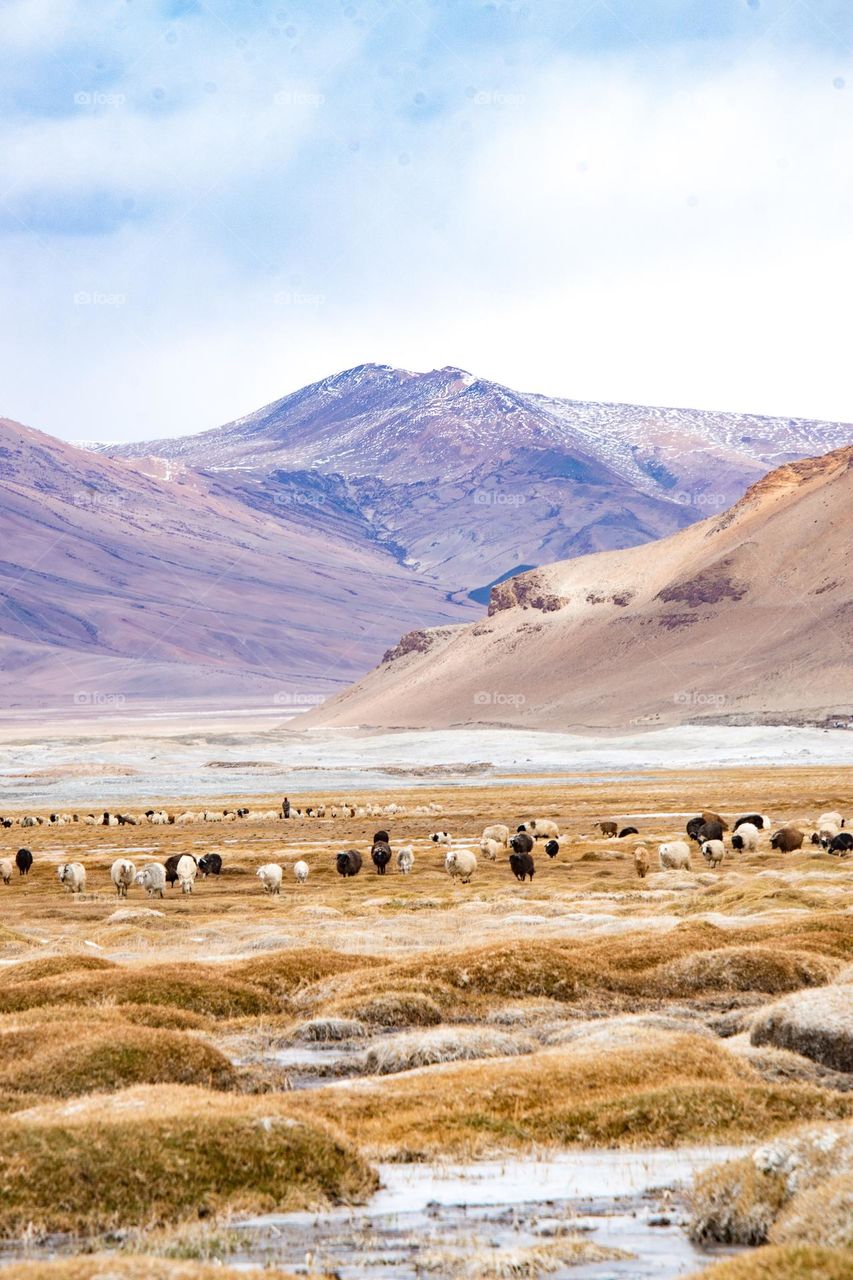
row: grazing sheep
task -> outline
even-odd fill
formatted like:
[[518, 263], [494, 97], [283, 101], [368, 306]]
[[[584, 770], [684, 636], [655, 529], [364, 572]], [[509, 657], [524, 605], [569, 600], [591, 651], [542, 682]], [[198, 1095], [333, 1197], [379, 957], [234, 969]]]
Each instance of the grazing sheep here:
[[[832, 841], [839, 833], [840, 827], [834, 822], [822, 822], [817, 833], [817, 842], [826, 850]], [[814, 843], [814, 835], [812, 838]]]
[[30, 850], [21, 847], [17, 852], [15, 857], [15, 861], [20, 876], [27, 876], [33, 863], [33, 856]]
[[559, 839], [560, 834], [558, 824], [552, 820], [542, 819], [530, 819], [518, 827], [516, 831], [529, 833], [536, 839]]
[[701, 816], [704, 823], [716, 823], [720, 825], [724, 831], [729, 829], [728, 824], [720, 814], [714, 811], [702, 811]]
[[648, 851], [646, 845], [638, 845], [634, 851], [634, 864], [637, 875], [641, 879], [645, 878], [649, 870], [650, 863]]
[[819, 827], [825, 824], [830, 824], [834, 823], [839, 829], [845, 826], [845, 820], [838, 811], [833, 811], [820, 815], [818, 822]]
[[260, 866], [256, 873], [262, 884], [264, 891], [270, 895], [279, 895], [281, 886], [283, 873], [280, 865], [270, 863]]
[[509, 863], [515, 878], [524, 883], [525, 877], [529, 877], [531, 883], [534, 876], [535, 868], [534, 859], [530, 853], [520, 853], [512, 852], [509, 856]]
[[171, 886], [177, 882], [178, 878], [177, 867], [182, 855], [176, 854], [167, 858], [164, 863], [165, 874], [167, 883]]
[[136, 874], [135, 882], [144, 888], [149, 897], [158, 897], [163, 898], [166, 885], [166, 870], [163, 864], [155, 862], [147, 865]]
[[715, 839], [703, 842], [701, 846], [702, 856], [712, 869], [716, 869], [722, 862], [725, 856], [725, 847], [722, 839]]
[[552, 859], [558, 855], [560, 847], [559, 842], [553, 839], [547, 842], [545, 846], [545, 851], [547, 856]]
[[215, 853], [202, 855], [198, 862], [198, 869], [204, 879], [209, 875], [220, 876], [222, 868], [222, 860], [221, 856]]
[[0, 877], [5, 885], [9, 885], [13, 872], [13, 864], [11, 859], [5, 858], [0, 861]]
[[309, 875], [309, 865], [303, 860], [299, 860], [294, 864], [293, 871], [298, 884], [305, 884]]
[[399, 848], [396, 854], [396, 860], [399, 872], [404, 875], [410, 874], [412, 870], [414, 862], [414, 851], [412, 845]]
[[760, 844], [760, 833], [757, 827], [749, 822], [744, 822], [734, 828], [731, 841], [733, 850], [757, 852]]
[[480, 849], [484, 856], [491, 861], [496, 861], [498, 854], [506, 847], [494, 839], [481, 839], [480, 844]]
[[128, 825], [137, 826], [137, 821], [132, 815], [119, 814], [117, 817], [117, 821], [120, 826]]
[[598, 827], [602, 835], [609, 838], [617, 836], [618, 824], [612, 821], [601, 821], [596, 824]]
[[849, 852], [853, 851], [853, 834], [847, 831], [843, 831], [834, 837], [828, 848], [828, 852], [842, 856]]
[[392, 856], [392, 852], [390, 847], [387, 843], [381, 842], [373, 846], [371, 850], [371, 858], [377, 870], [377, 874], [385, 875], [387, 866], [390, 861]]
[[86, 869], [79, 861], [68, 864], [60, 864], [57, 869], [57, 874], [60, 881], [72, 894], [80, 894], [85, 890], [86, 882]]
[[336, 868], [339, 874], [345, 878], [353, 877], [359, 874], [362, 866], [362, 857], [359, 851], [353, 849], [340, 852], [336, 855]]
[[24, 816], [20, 821], [20, 825], [23, 827], [33, 827], [39, 825], [39, 819], [33, 816]]
[[389, 843], [390, 837], [388, 831], [383, 829], [374, 833], [372, 843], [375, 844]]
[[[202, 814], [202, 819], [207, 822], [222, 822], [224, 815], [218, 811], [204, 811]], [[154, 822], [156, 819], [152, 819]]]
[[179, 858], [176, 869], [178, 879], [181, 886], [181, 890], [183, 894], [192, 894], [198, 868], [196, 860], [192, 855], [184, 854]]
[[738, 818], [734, 825], [733, 832], [736, 832], [742, 825], [747, 824], [752, 825], [759, 830], [769, 830], [772, 824], [770, 820], [767, 816], [755, 813], [751, 813]]
[[89, 825], [97, 825], [97, 820], [95, 814], [89, 814], [83, 817], [84, 824]]
[[709, 821], [701, 822], [697, 819], [693, 819], [687, 825], [689, 837], [700, 845], [708, 841], [722, 839], [724, 829], [721, 823], [716, 821]]
[[510, 839], [510, 848], [517, 854], [531, 853], [534, 847], [534, 840], [530, 834], [525, 831], [520, 831]]
[[14, 820], [5, 816], [4, 818], [0, 819], [0, 824], [3, 828], [7, 829], [11, 828], [14, 824]]
[[134, 863], [128, 859], [120, 858], [113, 862], [110, 873], [111, 879], [115, 886], [117, 895], [123, 898], [127, 897], [128, 888], [132, 885], [136, 873]]
[[802, 847], [804, 840], [804, 833], [795, 827], [785, 827], [774, 833], [771, 839], [771, 848], [785, 853], [796, 851]]
[[445, 856], [445, 870], [452, 879], [459, 879], [463, 884], [467, 884], [476, 871], [477, 865], [477, 860], [473, 851], [466, 849], [451, 850]]
[[446, 831], [438, 831], [440, 832], [431, 833], [429, 838], [434, 844], [449, 845], [451, 844], [451, 835]]
[[689, 845], [684, 841], [674, 841], [660, 844], [658, 851], [660, 865], [663, 870], [690, 870], [690, 852]]
[[508, 826], [501, 824], [493, 824], [485, 828], [482, 833], [480, 847], [483, 848], [483, 842], [488, 841], [492, 841], [503, 847], [508, 847], [510, 832]]
[[623, 838], [632, 835], [640, 834], [637, 828], [633, 826], [627, 826], [618, 832], [618, 838]]
[[333, 819], [337, 818], [338, 814], [338, 810], [336, 806], [330, 806], [330, 817]]

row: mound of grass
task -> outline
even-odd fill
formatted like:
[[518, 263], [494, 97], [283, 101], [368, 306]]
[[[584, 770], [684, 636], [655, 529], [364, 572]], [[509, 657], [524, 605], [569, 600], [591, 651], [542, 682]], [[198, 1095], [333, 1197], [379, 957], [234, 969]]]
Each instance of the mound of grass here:
[[768, 947], [750, 947], [733, 946], [721, 949], [695, 952], [645, 972], [630, 983], [634, 993], [655, 997], [674, 998], [710, 992], [758, 992], [773, 994], [795, 991], [805, 987], [821, 986], [831, 981], [840, 966], [836, 960], [806, 952], [782, 951]]
[[419, 958], [402, 966], [402, 972], [423, 979], [440, 982], [472, 994], [508, 997], [548, 997], [564, 1001], [576, 998], [580, 988], [580, 978], [584, 971], [570, 949], [558, 943], [527, 941], [523, 948], [514, 943], [494, 944], [458, 952], [444, 952]]
[[43, 978], [17, 985], [7, 984], [0, 988], [0, 1014], [51, 1005], [98, 1005], [109, 1002], [173, 1007], [216, 1017], [255, 1016], [279, 1010], [279, 1002], [274, 996], [254, 986], [226, 976], [223, 972], [196, 966], [191, 971], [175, 966], [126, 969], [116, 966], [107, 970], [83, 971]]
[[4, 970], [4, 979], [6, 984], [35, 981], [44, 978], [76, 972], [85, 971], [92, 972], [110, 970], [116, 967], [113, 962], [93, 955], [77, 954], [49, 956], [8, 966]]
[[836, 1071], [853, 1073], [853, 985], [842, 984], [823, 988], [820, 992], [802, 992], [790, 995], [761, 1011], [752, 1022], [750, 1039], [753, 1045], [771, 1044], [800, 1054]]
[[378, 1178], [357, 1152], [326, 1126], [289, 1117], [275, 1098], [222, 1097], [196, 1088], [155, 1085], [75, 1102], [72, 1109], [63, 1103], [6, 1117], [0, 1153], [0, 1236], [13, 1239], [32, 1227], [41, 1232], [89, 1233], [166, 1223], [224, 1213], [317, 1210], [363, 1200], [377, 1187]]
[[696, 1177], [691, 1193], [692, 1215], [688, 1232], [694, 1241], [742, 1245], [759, 1245], [767, 1242], [773, 1225], [782, 1211], [804, 1187], [812, 1188], [843, 1172], [853, 1173], [853, 1123], [810, 1129], [761, 1147], [748, 1156], [713, 1166]]
[[797, 1193], [770, 1230], [770, 1242], [777, 1244], [814, 1244], [853, 1250], [853, 1169]]
[[[233, 1088], [236, 1076], [231, 1063], [217, 1050], [199, 1040], [175, 1031], [128, 1025], [106, 1026], [68, 1020], [59, 1036], [54, 1022], [0, 1034], [0, 1090], [66, 1097], [97, 1091], [110, 1091], [141, 1083], [197, 1084], [215, 1089]], [[21, 1069], [21, 1061], [26, 1060], [26, 1070]]]
[[[2, 1270], [3, 1280], [246, 1280], [247, 1270], [204, 1263], [151, 1256], [139, 1256], [127, 1257], [95, 1254], [71, 1258], [18, 1262], [5, 1265]], [[290, 1273], [264, 1269], [263, 1280], [296, 1280]]]
[[539, 1146], [605, 1146], [638, 1147], [704, 1141], [737, 1141], [766, 1135], [809, 1119], [837, 1119], [853, 1115], [853, 1098], [806, 1087], [765, 1085], [753, 1071], [715, 1040], [696, 1036], [657, 1035], [645, 1046], [625, 1046], [615, 1054], [609, 1046], [570, 1046], [506, 1060], [455, 1063], [431, 1068], [428, 1074], [351, 1082], [346, 1090], [325, 1086], [299, 1098], [306, 1113], [332, 1120], [378, 1158], [417, 1159], [445, 1153], [462, 1157]]
[[367, 1050], [362, 1059], [365, 1070], [370, 1074], [380, 1075], [397, 1073], [416, 1068], [447, 1062], [483, 1059], [520, 1055], [535, 1052], [536, 1042], [493, 1029], [478, 1027], [443, 1027], [418, 1032], [411, 1032], [384, 1038]]
[[768, 1247], [719, 1263], [692, 1275], [688, 1280], [728, 1280], [850, 1280], [853, 1275], [853, 1251], [819, 1247], [790, 1246], [786, 1247]]
[[291, 1038], [297, 1041], [320, 1042], [338, 1042], [363, 1037], [369, 1034], [370, 1028], [359, 1019], [330, 1016], [319, 1016], [296, 1024], [292, 1027]]
[[288, 996], [315, 982], [335, 974], [350, 972], [371, 963], [372, 957], [353, 956], [326, 948], [294, 948], [256, 957], [230, 965], [225, 971], [237, 981], [259, 985], [265, 990], [281, 996]]
[[336, 1003], [331, 1012], [338, 1016], [364, 1023], [371, 1027], [388, 1027], [435, 1026], [442, 1022], [442, 1010], [433, 998], [421, 991], [404, 989], [370, 996], [354, 996]]
[[534, 1277], [562, 1270], [567, 1267], [629, 1259], [635, 1255], [620, 1249], [601, 1245], [578, 1236], [542, 1244], [496, 1249], [483, 1248], [466, 1250], [464, 1255], [454, 1250], [433, 1250], [420, 1260], [420, 1265], [428, 1272], [449, 1277], [453, 1280], [513, 1280], [517, 1278]]

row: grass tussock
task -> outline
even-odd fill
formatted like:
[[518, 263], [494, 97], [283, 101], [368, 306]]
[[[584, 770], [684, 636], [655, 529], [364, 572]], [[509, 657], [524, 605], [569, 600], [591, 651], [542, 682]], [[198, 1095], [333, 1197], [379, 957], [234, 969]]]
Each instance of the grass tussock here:
[[823, 985], [831, 981], [840, 966], [837, 960], [804, 952], [788, 952], [760, 946], [745, 947], [731, 946], [722, 949], [697, 952], [666, 963], [642, 974], [631, 986], [639, 994], [664, 998], [675, 998], [710, 992], [757, 992], [777, 994]]
[[231, 1064], [219, 1051], [197, 1039], [175, 1031], [128, 1025], [87, 1024], [81, 1021], [68, 1021], [58, 1036], [55, 1022], [0, 1033], [0, 1090], [13, 1094], [18, 1090], [28, 1096], [31, 1092], [54, 1097], [69, 1097], [88, 1092], [110, 1091], [142, 1083], [196, 1084], [214, 1089], [234, 1088], [236, 1074]]
[[751, 1026], [751, 1043], [758, 1046], [768, 1044], [795, 1052], [838, 1072], [853, 1073], [853, 985], [843, 984], [827, 987], [818, 992], [800, 992], [790, 995], [759, 1012]]
[[620, 1249], [601, 1245], [578, 1236], [544, 1244], [495, 1249], [480, 1248], [467, 1250], [463, 1257], [458, 1251], [440, 1249], [429, 1252], [419, 1260], [421, 1268], [432, 1274], [449, 1277], [453, 1280], [511, 1280], [553, 1273], [567, 1267], [630, 1259], [635, 1255]]
[[449, 1027], [445, 1026], [418, 1032], [410, 1032], [384, 1038], [368, 1049], [361, 1060], [367, 1074], [378, 1075], [391, 1074], [447, 1062], [515, 1056], [534, 1052], [537, 1046], [533, 1041], [490, 1028], [476, 1027]]
[[11, 965], [4, 969], [4, 984], [16, 985], [21, 982], [30, 982], [45, 978], [77, 972], [93, 972], [111, 970], [116, 967], [113, 962], [97, 956], [82, 954], [48, 956]]
[[796, 1195], [774, 1224], [769, 1234], [770, 1242], [777, 1244], [816, 1244], [853, 1250], [853, 1169], [807, 1188]]
[[442, 1010], [437, 1001], [423, 991], [402, 989], [374, 995], [354, 996], [337, 1002], [328, 1011], [337, 1016], [360, 1022], [374, 1028], [422, 1027], [435, 1026], [442, 1022]]
[[842, 1173], [853, 1174], [853, 1122], [848, 1124], [812, 1128], [761, 1146], [748, 1156], [713, 1166], [696, 1177], [691, 1193], [690, 1237], [697, 1243], [718, 1243], [736, 1245], [759, 1245], [768, 1242], [774, 1224], [783, 1212], [804, 1189], [813, 1189]]
[[41, 978], [18, 985], [7, 984], [0, 988], [0, 1014], [53, 1005], [99, 1005], [111, 1002], [173, 1007], [215, 1017], [234, 1017], [242, 1015], [258, 1015], [279, 1010], [279, 1002], [274, 996], [252, 985], [229, 978], [222, 972], [197, 966], [190, 971], [172, 967], [116, 968], [107, 970], [81, 971]]
[[545, 1146], [670, 1146], [693, 1141], [736, 1141], [763, 1136], [810, 1119], [833, 1120], [853, 1115], [853, 1098], [804, 1087], [768, 1085], [717, 1041], [696, 1036], [659, 1035], [644, 1046], [624, 1046], [617, 1055], [607, 1046], [572, 1046], [505, 1060], [458, 1063], [432, 1068], [427, 1088], [422, 1075], [359, 1081], [345, 1089], [322, 1087], [299, 1099], [306, 1112], [335, 1122], [361, 1147], [380, 1158], [420, 1159], [443, 1153], [464, 1156]]
[[329, 948], [293, 948], [256, 957], [230, 965], [225, 972], [239, 982], [256, 985], [279, 996], [290, 996], [311, 984], [339, 973], [347, 973], [370, 964], [372, 957], [352, 956]]
[[230, 1096], [225, 1107], [220, 1096], [200, 1089], [156, 1085], [76, 1102], [71, 1108], [61, 1103], [6, 1118], [0, 1156], [0, 1236], [9, 1239], [27, 1230], [89, 1234], [125, 1227], [142, 1227], [222, 1214], [318, 1209], [364, 1200], [377, 1187], [378, 1178], [356, 1151], [326, 1126], [285, 1115], [279, 1100]]
[[727, 1280], [851, 1280], [853, 1276], [853, 1252], [822, 1247], [802, 1246], [766, 1247], [717, 1264], [692, 1275], [688, 1280]]
[[[94, 1254], [71, 1258], [18, 1262], [5, 1265], [2, 1270], [3, 1280], [246, 1280], [246, 1270], [202, 1262], [181, 1260], [154, 1256], [123, 1256]], [[291, 1274], [278, 1270], [264, 1269], [263, 1274], [264, 1280], [296, 1280]]]

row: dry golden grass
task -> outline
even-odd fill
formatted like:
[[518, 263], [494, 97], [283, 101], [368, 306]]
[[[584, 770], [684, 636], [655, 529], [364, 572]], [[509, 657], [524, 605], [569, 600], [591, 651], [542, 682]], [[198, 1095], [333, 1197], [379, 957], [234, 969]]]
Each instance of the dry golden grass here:
[[784, 1246], [763, 1248], [717, 1264], [692, 1275], [688, 1280], [728, 1280], [853, 1280], [853, 1251], [809, 1246]]
[[464, 1254], [454, 1250], [433, 1249], [419, 1259], [420, 1266], [429, 1273], [447, 1277], [451, 1280], [509, 1280], [533, 1278], [583, 1264], [589, 1265], [632, 1258], [631, 1254], [624, 1250], [600, 1245], [593, 1241], [576, 1236], [544, 1244], [495, 1249], [475, 1248], [466, 1250]]
[[853, 1117], [853, 1098], [806, 1087], [769, 1085], [719, 1043], [705, 1037], [649, 1033], [647, 1045], [621, 1048], [616, 1055], [607, 1046], [579, 1044], [509, 1059], [456, 1063], [392, 1078], [371, 1079], [313, 1090], [300, 1099], [300, 1113], [335, 1122], [359, 1148], [374, 1158], [422, 1159], [445, 1153], [466, 1158], [505, 1150], [581, 1146], [670, 1146], [688, 1142], [741, 1140], [773, 1134], [804, 1120]]
[[[47, 1260], [13, 1262], [2, 1267], [3, 1280], [244, 1280], [255, 1273], [241, 1269], [191, 1261], [182, 1261], [154, 1256], [125, 1257], [112, 1254], [93, 1254], [78, 1257]], [[262, 1280], [296, 1280], [291, 1273], [264, 1268]]]
[[287, 1115], [280, 1100], [229, 1096], [225, 1105], [221, 1096], [199, 1089], [163, 1085], [138, 1088], [73, 1104], [55, 1104], [6, 1118], [0, 1153], [0, 1236], [10, 1239], [33, 1227], [40, 1232], [65, 1231], [87, 1234], [231, 1212], [258, 1212], [315, 1209], [362, 1200], [378, 1186], [376, 1175], [352, 1147], [327, 1126]]
[[216, 1017], [263, 1014], [279, 1011], [281, 1001], [254, 985], [232, 979], [213, 969], [207, 970], [196, 967], [190, 972], [163, 967], [152, 967], [147, 969], [83, 970], [0, 987], [0, 1014], [51, 1005], [74, 1006], [99, 1005], [109, 1001], [150, 1006], [164, 1005]]
[[814, 1244], [853, 1250], [853, 1169], [806, 1188], [797, 1194], [776, 1220], [769, 1234], [770, 1242], [777, 1244]]

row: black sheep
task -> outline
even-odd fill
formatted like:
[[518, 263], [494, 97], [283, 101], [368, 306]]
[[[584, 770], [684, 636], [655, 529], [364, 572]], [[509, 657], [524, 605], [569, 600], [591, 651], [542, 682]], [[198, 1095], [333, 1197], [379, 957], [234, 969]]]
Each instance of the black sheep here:
[[639, 834], [638, 829], [633, 826], [628, 826], [619, 831], [618, 836], [621, 838], [631, 835]]
[[373, 845], [371, 852], [371, 857], [373, 862], [377, 869], [378, 874], [384, 875], [388, 864], [392, 855], [390, 846], [385, 842], [379, 842]]
[[689, 820], [686, 825], [686, 832], [691, 840], [696, 840], [698, 832], [704, 824], [702, 817], [698, 816]]
[[525, 831], [520, 831], [516, 835], [512, 837], [509, 843], [513, 851], [518, 854], [528, 854], [534, 849], [534, 839]]
[[843, 831], [836, 835], [829, 844], [828, 852], [841, 855], [853, 851], [853, 834], [847, 831]]
[[527, 876], [532, 881], [534, 874], [535, 867], [533, 858], [529, 852], [517, 853], [519, 852], [512, 852], [509, 857], [510, 866], [516, 879], [523, 882]]
[[25, 848], [20, 848], [16, 854], [15, 862], [21, 876], [28, 875], [33, 862], [33, 856], [30, 850]]
[[336, 868], [339, 874], [343, 877], [351, 877], [355, 876], [360, 872], [362, 865], [362, 858], [360, 853], [356, 850], [347, 850], [336, 855]]
[[559, 852], [559, 841], [552, 839], [547, 842], [545, 846], [545, 851], [548, 857], [552, 858], [556, 857]]
[[734, 825], [733, 831], [737, 831], [740, 826], [747, 823], [755, 826], [758, 830], [762, 830], [764, 826], [764, 820], [763, 815], [754, 813], [742, 816], [737, 819]]
[[711, 840], [723, 840], [723, 829], [722, 824], [716, 821], [703, 822], [701, 818], [692, 820], [686, 825], [689, 837], [700, 845]]
[[388, 844], [390, 839], [389, 834], [386, 830], [379, 830], [373, 834], [373, 845], [382, 843]]
[[220, 876], [222, 867], [222, 860], [221, 856], [215, 853], [204, 855], [198, 860], [198, 869], [204, 879], [209, 875]]

